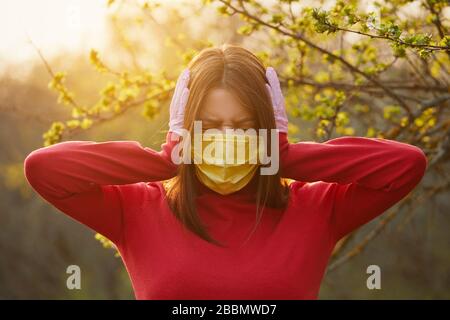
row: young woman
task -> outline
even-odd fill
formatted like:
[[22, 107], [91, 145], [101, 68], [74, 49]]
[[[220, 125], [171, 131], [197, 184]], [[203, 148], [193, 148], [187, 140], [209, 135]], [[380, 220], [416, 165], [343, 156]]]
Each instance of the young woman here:
[[[377, 217], [404, 197], [418, 184], [425, 172], [427, 160], [421, 149], [411, 145], [386, 139], [346, 136], [319, 143], [309, 141], [293, 143], [287, 141], [287, 121], [284, 102], [277, 76], [273, 68], [265, 68], [255, 55], [240, 46], [225, 45], [220, 48], [205, 49], [196, 56], [178, 79], [170, 109], [169, 130], [161, 151], [157, 152], [134, 141], [112, 141], [108, 142], [74, 141], [63, 142], [31, 152], [25, 160], [25, 174], [32, 187], [46, 200], [65, 214], [109, 238], [117, 247], [129, 274], [137, 299], [316, 299], [327, 263], [337, 241], [360, 226]], [[202, 121], [203, 129], [272, 129], [277, 131], [279, 151], [279, 171], [271, 175], [262, 175], [259, 170], [243, 170], [242, 166], [210, 167], [192, 163], [175, 164], [172, 153], [185, 130], [192, 132], [194, 120]]]

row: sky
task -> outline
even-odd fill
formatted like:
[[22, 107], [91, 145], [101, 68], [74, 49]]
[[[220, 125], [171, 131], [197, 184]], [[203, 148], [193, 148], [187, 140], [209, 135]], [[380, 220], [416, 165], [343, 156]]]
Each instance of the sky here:
[[[44, 56], [49, 59], [62, 52], [82, 52], [94, 48], [101, 52], [107, 45], [107, 19], [109, 14], [113, 13], [114, 7], [108, 8], [106, 4], [107, 0], [0, 0], [0, 76], [7, 67], [13, 65], [14, 73], [20, 74], [30, 68], [31, 63], [37, 61], [38, 57], [36, 50], [30, 43], [29, 38], [39, 48]], [[164, 3], [164, 5], [176, 5], [190, 0], [149, 0]], [[418, 3], [414, 3], [407, 9], [409, 13], [416, 11]], [[372, 0], [362, 0], [360, 4], [368, 4], [368, 9], [375, 9], [371, 6]], [[143, 0], [133, 0], [140, 4]]]
[[25, 65], [29, 61], [37, 58], [37, 52], [30, 43], [29, 38], [41, 50], [45, 57], [49, 58], [62, 51], [80, 51], [85, 48], [94, 47], [100, 48], [105, 45], [106, 21], [108, 10], [104, 0], [0, 0], [0, 70], [10, 63]]
[[[31, 42], [40, 50], [46, 59], [50, 59], [56, 55], [66, 52], [74, 53], [78, 52], [83, 53], [93, 48], [101, 52], [108, 47], [108, 16], [113, 13], [117, 5], [107, 8], [107, 0], [0, 0], [0, 75], [6, 71], [13, 69], [18, 78], [23, 78], [31, 68], [32, 64], [40, 61], [38, 54]], [[191, 0], [150, 0], [148, 1], [162, 3], [166, 6], [176, 6]], [[139, 5], [145, 0], [134, 0]]]

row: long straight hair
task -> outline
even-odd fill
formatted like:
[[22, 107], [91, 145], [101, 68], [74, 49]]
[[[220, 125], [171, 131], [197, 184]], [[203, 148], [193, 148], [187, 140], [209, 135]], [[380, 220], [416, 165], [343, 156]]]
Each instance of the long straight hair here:
[[[199, 113], [209, 92], [214, 89], [219, 88], [229, 90], [254, 117], [259, 129], [275, 129], [276, 127], [272, 103], [265, 86], [268, 81], [266, 77], [264, 65], [254, 54], [241, 46], [230, 44], [225, 44], [220, 47], [203, 49], [189, 62], [190, 78], [188, 86], [190, 92], [185, 111], [184, 120], [184, 128], [193, 134], [194, 121], [198, 119]], [[195, 183], [195, 164], [186, 164], [182, 163], [178, 167], [177, 175], [172, 179], [164, 181], [169, 207], [182, 224], [200, 237], [209, 242], [224, 247], [221, 243], [210, 236], [197, 213], [195, 200], [197, 195]], [[246, 241], [255, 230], [262, 217], [264, 207], [285, 208], [289, 198], [289, 191], [288, 180], [280, 177], [279, 171], [273, 175], [258, 175], [256, 198], [256, 222], [252, 231]], [[267, 139], [267, 150], [270, 150], [270, 139]]]

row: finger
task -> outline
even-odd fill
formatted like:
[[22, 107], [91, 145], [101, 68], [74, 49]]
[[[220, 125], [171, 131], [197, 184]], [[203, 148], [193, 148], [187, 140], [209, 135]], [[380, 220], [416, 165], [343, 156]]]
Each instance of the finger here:
[[190, 76], [190, 72], [189, 68], [185, 68], [180, 76], [180, 87], [183, 88], [187, 87], [187, 85], [189, 81]]
[[270, 88], [269, 84], [266, 83], [265, 85], [267, 89], [273, 108], [274, 106], [274, 101], [271, 86]]
[[280, 89], [280, 85], [279, 80], [277, 76], [276, 72], [273, 67], [268, 67], [266, 70], [266, 76], [272, 89], [275, 91]]
[[185, 108], [188, 100], [190, 91], [189, 90], [188, 88], [184, 88], [184, 89], [181, 95], [178, 108], [178, 115], [183, 115], [184, 113]]
[[177, 80], [177, 81], [173, 96], [171, 106], [172, 109], [177, 107], [179, 105], [180, 97], [184, 88], [187, 87], [187, 86], [189, 79], [190, 72], [188, 68], [187, 68], [183, 70], [183, 71], [179, 76]]
[[268, 67], [266, 71], [266, 75], [273, 93], [274, 99], [276, 105], [279, 106], [282, 101], [279, 100], [282, 99], [282, 93], [279, 80], [276, 72], [272, 67]]

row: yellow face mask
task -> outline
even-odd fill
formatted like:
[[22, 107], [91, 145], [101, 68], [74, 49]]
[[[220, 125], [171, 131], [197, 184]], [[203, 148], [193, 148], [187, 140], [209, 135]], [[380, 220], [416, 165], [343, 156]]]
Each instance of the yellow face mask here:
[[238, 191], [248, 184], [256, 172], [260, 164], [258, 154], [264, 152], [264, 147], [262, 143], [259, 148], [257, 136], [252, 136], [233, 133], [208, 134], [204, 133], [202, 135], [201, 147], [193, 143], [192, 156], [194, 160], [196, 177], [205, 185], [211, 189], [223, 195], [226, 195]]

